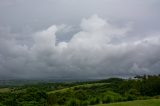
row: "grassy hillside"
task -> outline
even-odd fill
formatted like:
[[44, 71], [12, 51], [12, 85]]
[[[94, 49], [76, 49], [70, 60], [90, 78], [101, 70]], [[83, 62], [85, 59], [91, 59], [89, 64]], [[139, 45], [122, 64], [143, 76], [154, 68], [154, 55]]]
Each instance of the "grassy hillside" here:
[[[46, 83], [28, 84], [13, 86], [0, 86], [0, 106], [92, 106], [90, 105], [99, 106], [160, 106], [160, 75], [156, 76], [138, 76], [137, 78], [133, 79], [127, 79], [113, 78], [101, 80], [92, 81], [80, 82], [76, 82]], [[126, 102], [129, 101], [131, 102]]]
[[126, 102], [114, 103], [109, 104], [105, 104], [95, 105], [96, 106], [160, 106], [160, 99], [153, 99], [149, 100], [139, 100]]
[[95, 86], [99, 86], [104, 85], [109, 83], [94, 83], [92, 84], [84, 84], [75, 86], [62, 89], [58, 90], [49, 91], [48, 94], [51, 94], [61, 92], [67, 92], [69, 90], [73, 90], [77, 88], [84, 87], [89, 88]]

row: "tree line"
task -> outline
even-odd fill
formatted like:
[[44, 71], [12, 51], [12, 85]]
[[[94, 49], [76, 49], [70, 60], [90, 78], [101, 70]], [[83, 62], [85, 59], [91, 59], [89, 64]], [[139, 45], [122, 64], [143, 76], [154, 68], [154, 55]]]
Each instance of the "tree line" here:
[[116, 102], [127, 101], [138, 100], [154, 98], [159, 98], [160, 92], [160, 75], [146, 75], [142, 76], [137, 76], [134, 78], [130, 79], [112, 78], [103, 80], [95, 81], [67, 83], [44, 83], [29, 85], [17, 86], [9, 87], [10, 91], [6, 92], [1, 92], [0, 95], [0, 106], [57, 106], [83, 106], [99, 104], [103, 104]]

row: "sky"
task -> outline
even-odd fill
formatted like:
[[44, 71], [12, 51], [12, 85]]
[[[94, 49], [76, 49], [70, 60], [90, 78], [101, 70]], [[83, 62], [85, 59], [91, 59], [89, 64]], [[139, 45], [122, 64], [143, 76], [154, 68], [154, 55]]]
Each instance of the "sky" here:
[[160, 74], [160, 16], [159, 12], [160, 8], [160, 0], [0, 0], [0, 79], [10, 79], [14, 78], [23, 79], [47, 79], [45, 78], [63, 79], [67, 78], [72, 79], [95, 79], [113, 77], [130, 77], [138, 75]]

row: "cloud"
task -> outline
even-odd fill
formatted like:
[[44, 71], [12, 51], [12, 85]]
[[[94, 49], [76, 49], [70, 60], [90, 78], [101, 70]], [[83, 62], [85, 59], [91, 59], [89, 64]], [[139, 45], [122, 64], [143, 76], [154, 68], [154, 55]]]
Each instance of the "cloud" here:
[[[131, 39], [132, 38], [129, 32], [134, 29], [128, 24], [123, 26], [125, 27], [121, 27], [113, 23], [108, 20], [101, 18], [97, 15], [90, 16], [92, 17], [82, 19], [80, 26], [81, 30], [74, 34], [72, 36], [69, 41], [57, 41], [57, 32], [66, 32], [65, 28], [71, 28], [63, 25], [61, 27], [54, 25], [45, 30], [36, 32], [29, 35], [30, 39], [25, 39], [32, 44], [24, 43], [20, 43], [19, 40], [20, 35], [14, 34], [7, 30], [1, 30], [0, 43], [0, 75], [7, 78], [82, 78], [101, 78], [115, 76], [132, 76], [142, 74], [158, 74], [160, 66], [160, 48], [160, 36], [155, 34], [138, 39]], [[125, 41], [124, 39], [129, 39], [129, 40]]]

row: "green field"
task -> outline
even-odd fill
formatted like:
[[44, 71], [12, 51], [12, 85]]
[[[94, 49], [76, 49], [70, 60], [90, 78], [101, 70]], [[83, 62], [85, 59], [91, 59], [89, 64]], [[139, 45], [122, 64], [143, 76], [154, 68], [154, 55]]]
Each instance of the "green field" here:
[[88, 87], [88, 88], [93, 86], [97, 86], [109, 84], [107, 83], [95, 83], [93, 84], [87, 84], [79, 85], [75, 86], [62, 89], [58, 90], [56, 90], [48, 92], [48, 94], [50, 94], [58, 92], [67, 92], [67, 90], [73, 90], [75, 88], [84, 87]]
[[96, 106], [160, 106], [160, 99], [153, 99], [149, 100], [139, 100], [126, 102], [114, 103], [109, 104], [105, 104], [95, 105]]
[[8, 88], [0, 88], [0, 93], [5, 93], [10, 91], [10, 89]]

